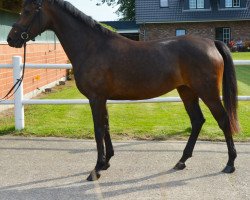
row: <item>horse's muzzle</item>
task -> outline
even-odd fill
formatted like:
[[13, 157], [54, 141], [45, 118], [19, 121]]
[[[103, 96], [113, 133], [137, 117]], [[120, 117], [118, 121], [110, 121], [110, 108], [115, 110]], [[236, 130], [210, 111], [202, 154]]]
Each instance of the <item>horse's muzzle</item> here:
[[23, 46], [24, 42], [23, 40], [19, 39], [14, 39], [9, 36], [8, 35], [7, 41], [9, 45], [10, 46], [16, 48], [21, 48]]

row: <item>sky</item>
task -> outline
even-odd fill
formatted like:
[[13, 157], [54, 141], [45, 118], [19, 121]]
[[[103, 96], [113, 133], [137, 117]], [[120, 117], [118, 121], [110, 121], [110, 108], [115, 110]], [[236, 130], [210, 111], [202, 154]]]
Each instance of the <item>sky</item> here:
[[91, 16], [94, 19], [98, 21], [117, 21], [119, 17], [115, 13], [118, 7], [108, 6], [105, 4], [100, 6], [96, 6], [96, 3], [101, 2], [97, 0], [65, 0], [72, 4], [87, 15]]

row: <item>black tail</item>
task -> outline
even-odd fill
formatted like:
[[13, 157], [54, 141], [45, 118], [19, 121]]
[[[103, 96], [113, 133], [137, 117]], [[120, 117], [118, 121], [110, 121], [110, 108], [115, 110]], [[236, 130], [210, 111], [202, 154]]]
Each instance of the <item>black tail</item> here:
[[222, 56], [224, 60], [224, 64], [223, 85], [223, 98], [224, 106], [229, 117], [231, 133], [237, 133], [240, 131], [237, 114], [238, 98], [237, 100], [238, 92], [237, 87], [237, 83], [234, 65], [233, 62], [229, 48], [222, 42], [220, 41], [215, 41], [215, 44], [218, 50]]

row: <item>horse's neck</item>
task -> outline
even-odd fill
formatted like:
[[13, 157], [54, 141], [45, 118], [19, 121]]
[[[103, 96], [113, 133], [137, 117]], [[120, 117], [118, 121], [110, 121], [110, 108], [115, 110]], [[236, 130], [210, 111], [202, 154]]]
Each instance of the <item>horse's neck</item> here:
[[80, 58], [83, 59], [88, 57], [95, 45], [99, 45], [96, 43], [99, 41], [97, 37], [98, 37], [98, 33], [97, 33], [92, 29], [82, 22], [76, 19], [68, 13], [64, 11], [60, 10], [54, 10], [54, 11], [51, 17], [53, 22], [52, 25], [51, 29], [54, 31], [62, 45], [68, 57], [73, 64], [75, 60]]

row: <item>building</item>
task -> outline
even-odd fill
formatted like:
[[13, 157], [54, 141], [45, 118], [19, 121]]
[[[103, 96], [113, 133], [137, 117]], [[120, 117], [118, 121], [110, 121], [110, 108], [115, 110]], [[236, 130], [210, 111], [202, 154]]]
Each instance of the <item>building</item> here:
[[[27, 47], [27, 63], [67, 63], [68, 59], [54, 33], [48, 31], [37, 37], [35, 42], [28, 42]], [[35, 70], [31, 69], [27, 69], [25, 73], [24, 85], [24, 89], [25, 97], [28, 98], [32, 97], [43, 91], [44, 88], [54, 86], [60, 80], [65, 78], [66, 74], [66, 70], [56, 69], [37, 69]], [[17, 49], [9, 47], [6, 41], [8, 33], [12, 27], [12, 24], [18, 19], [18, 14], [6, 10], [0, 9], [0, 64], [8, 64], [12, 62], [12, 56], [17, 55], [23, 56], [23, 49]], [[0, 69], [0, 99], [7, 94], [7, 93], [13, 85], [13, 70], [7, 69]], [[6, 109], [7, 106], [0, 105], [0, 111]]]
[[141, 40], [149, 40], [188, 34], [192, 34], [212, 39], [221, 40], [228, 44], [230, 41], [235, 40], [250, 41], [250, 12], [249, 8], [250, 4], [250, 0], [136, 0], [136, 23], [140, 25], [140, 36]]
[[100, 23], [102, 23], [106, 24], [110, 26], [115, 29], [117, 33], [121, 34], [121, 35], [130, 39], [138, 41], [139, 39], [139, 25], [134, 21], [104, 21]]

